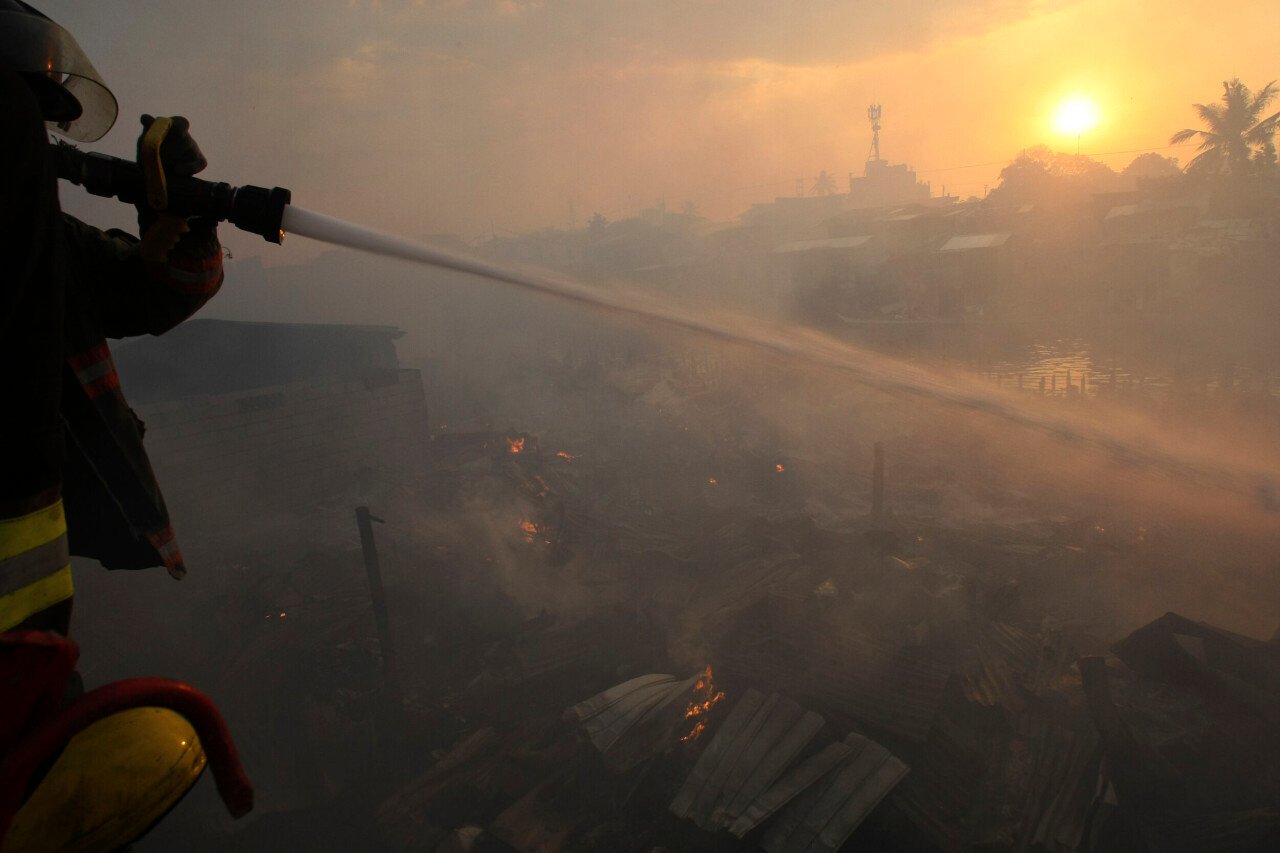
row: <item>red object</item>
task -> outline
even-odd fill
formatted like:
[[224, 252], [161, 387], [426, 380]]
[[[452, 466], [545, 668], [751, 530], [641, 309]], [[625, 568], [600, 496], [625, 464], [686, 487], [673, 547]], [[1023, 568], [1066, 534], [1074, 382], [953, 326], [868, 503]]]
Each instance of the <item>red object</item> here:
[[253, 787], [244, 771], [226, 723], [214, 703], [207, 696], [185, 683], [163, 678], [126, 679], [91, 690], [60, 712], [56, 709], [78, 656], [76, 643], [48, 632], [17, 631], [0, 634], [0, 682], [8, 687], [0, 713], [0, 842], [28, 794], [34, 775], [53, 760], [72, 737], [94, 723], [118, 712], [141, 707], [162, 707], [185, 717], [198, 734], [221, 798], [232, 816], [241, 817], [253, 808]]

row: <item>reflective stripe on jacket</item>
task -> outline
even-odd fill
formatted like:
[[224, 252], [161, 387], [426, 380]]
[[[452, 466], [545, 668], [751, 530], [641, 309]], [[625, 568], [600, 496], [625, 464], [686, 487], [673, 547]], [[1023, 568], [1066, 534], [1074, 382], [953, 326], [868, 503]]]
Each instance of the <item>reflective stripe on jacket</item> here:
[[24, 516], [0, 519], [0, 631], [7, 631], [34, 615], [72, 596], [73, 591], [66, 524], [62, 500]]

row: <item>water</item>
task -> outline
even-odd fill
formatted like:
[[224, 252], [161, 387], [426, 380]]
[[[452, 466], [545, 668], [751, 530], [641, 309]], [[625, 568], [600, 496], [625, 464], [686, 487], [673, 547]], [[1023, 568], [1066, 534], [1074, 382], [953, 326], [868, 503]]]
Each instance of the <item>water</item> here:
[[287, 232], [343, 247], [476, 276], [616, 316], [746, 346], [792, 360], [836, 370], [872, 388], [892, 394], [905, 395], [994, 419], [1052, 436], [1075, 447], [1098, 450], [1122, 460], [1131, 469], [1146, 467], [1183, 479], [1194, 487], [1209, 486], [1223, 489], [1254, 502], [1260, 493], [1273, 494], [1280, 479], [1280, 461], [1220, 447], [1211, 449], [1173, 435], [1161, 435], [1148, 424], [1102, 423], [1078, 411], [1047, 412], [1004, 388], [994, 388], [983, 378], [913, 364], [799, 327], [781, 325], [743, 316], [713, 316], [693, 313], [669, 299], [654, 294], [603, 288], [544, 271], [511, 267], [435, 247], [290, 205], [285, 208], [283, 223]]

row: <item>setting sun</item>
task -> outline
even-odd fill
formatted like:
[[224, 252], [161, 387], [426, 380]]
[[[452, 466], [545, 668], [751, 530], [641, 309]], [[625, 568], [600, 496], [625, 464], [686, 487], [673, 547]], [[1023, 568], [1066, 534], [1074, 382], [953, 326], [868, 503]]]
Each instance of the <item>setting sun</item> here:
[[1099, 118], [1097, 108], [1093, 101], [1087, 98], [1076, 96], [1063, 101], [1055, 111], [1053, 120], [1054, 128], [1061, 133], [1073, 136], [1079, 136], [1096, 126]]

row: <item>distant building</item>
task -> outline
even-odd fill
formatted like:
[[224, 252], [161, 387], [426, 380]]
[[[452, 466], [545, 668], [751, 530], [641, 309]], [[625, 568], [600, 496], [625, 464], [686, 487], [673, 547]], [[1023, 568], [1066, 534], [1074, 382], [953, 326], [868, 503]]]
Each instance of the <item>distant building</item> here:
[[846, 209], [881, 207], [928, 201], [931, 195], [930, 185], [917, 181], [916, 172], [904, 164], [890, 165], [887, 160], [867, 160], [864, 169], [864, 175], [860, 177], [849, 176], [849, 191]]
[[117, 347], [115, 358], [125, 388], [146, 426], [146, 445], [185, 544], [201, 543], [212, 548], [272, 534], [282, 518], [312, 514], [318, 506], [335, 502], [346, 513], [353, 495], [424, 473], [428, 435], [426, 403], [419, 371], [400, 368], [393, 341], [404, 333], [394, 327], [191, 320], [162, 337], [137, 339]]

